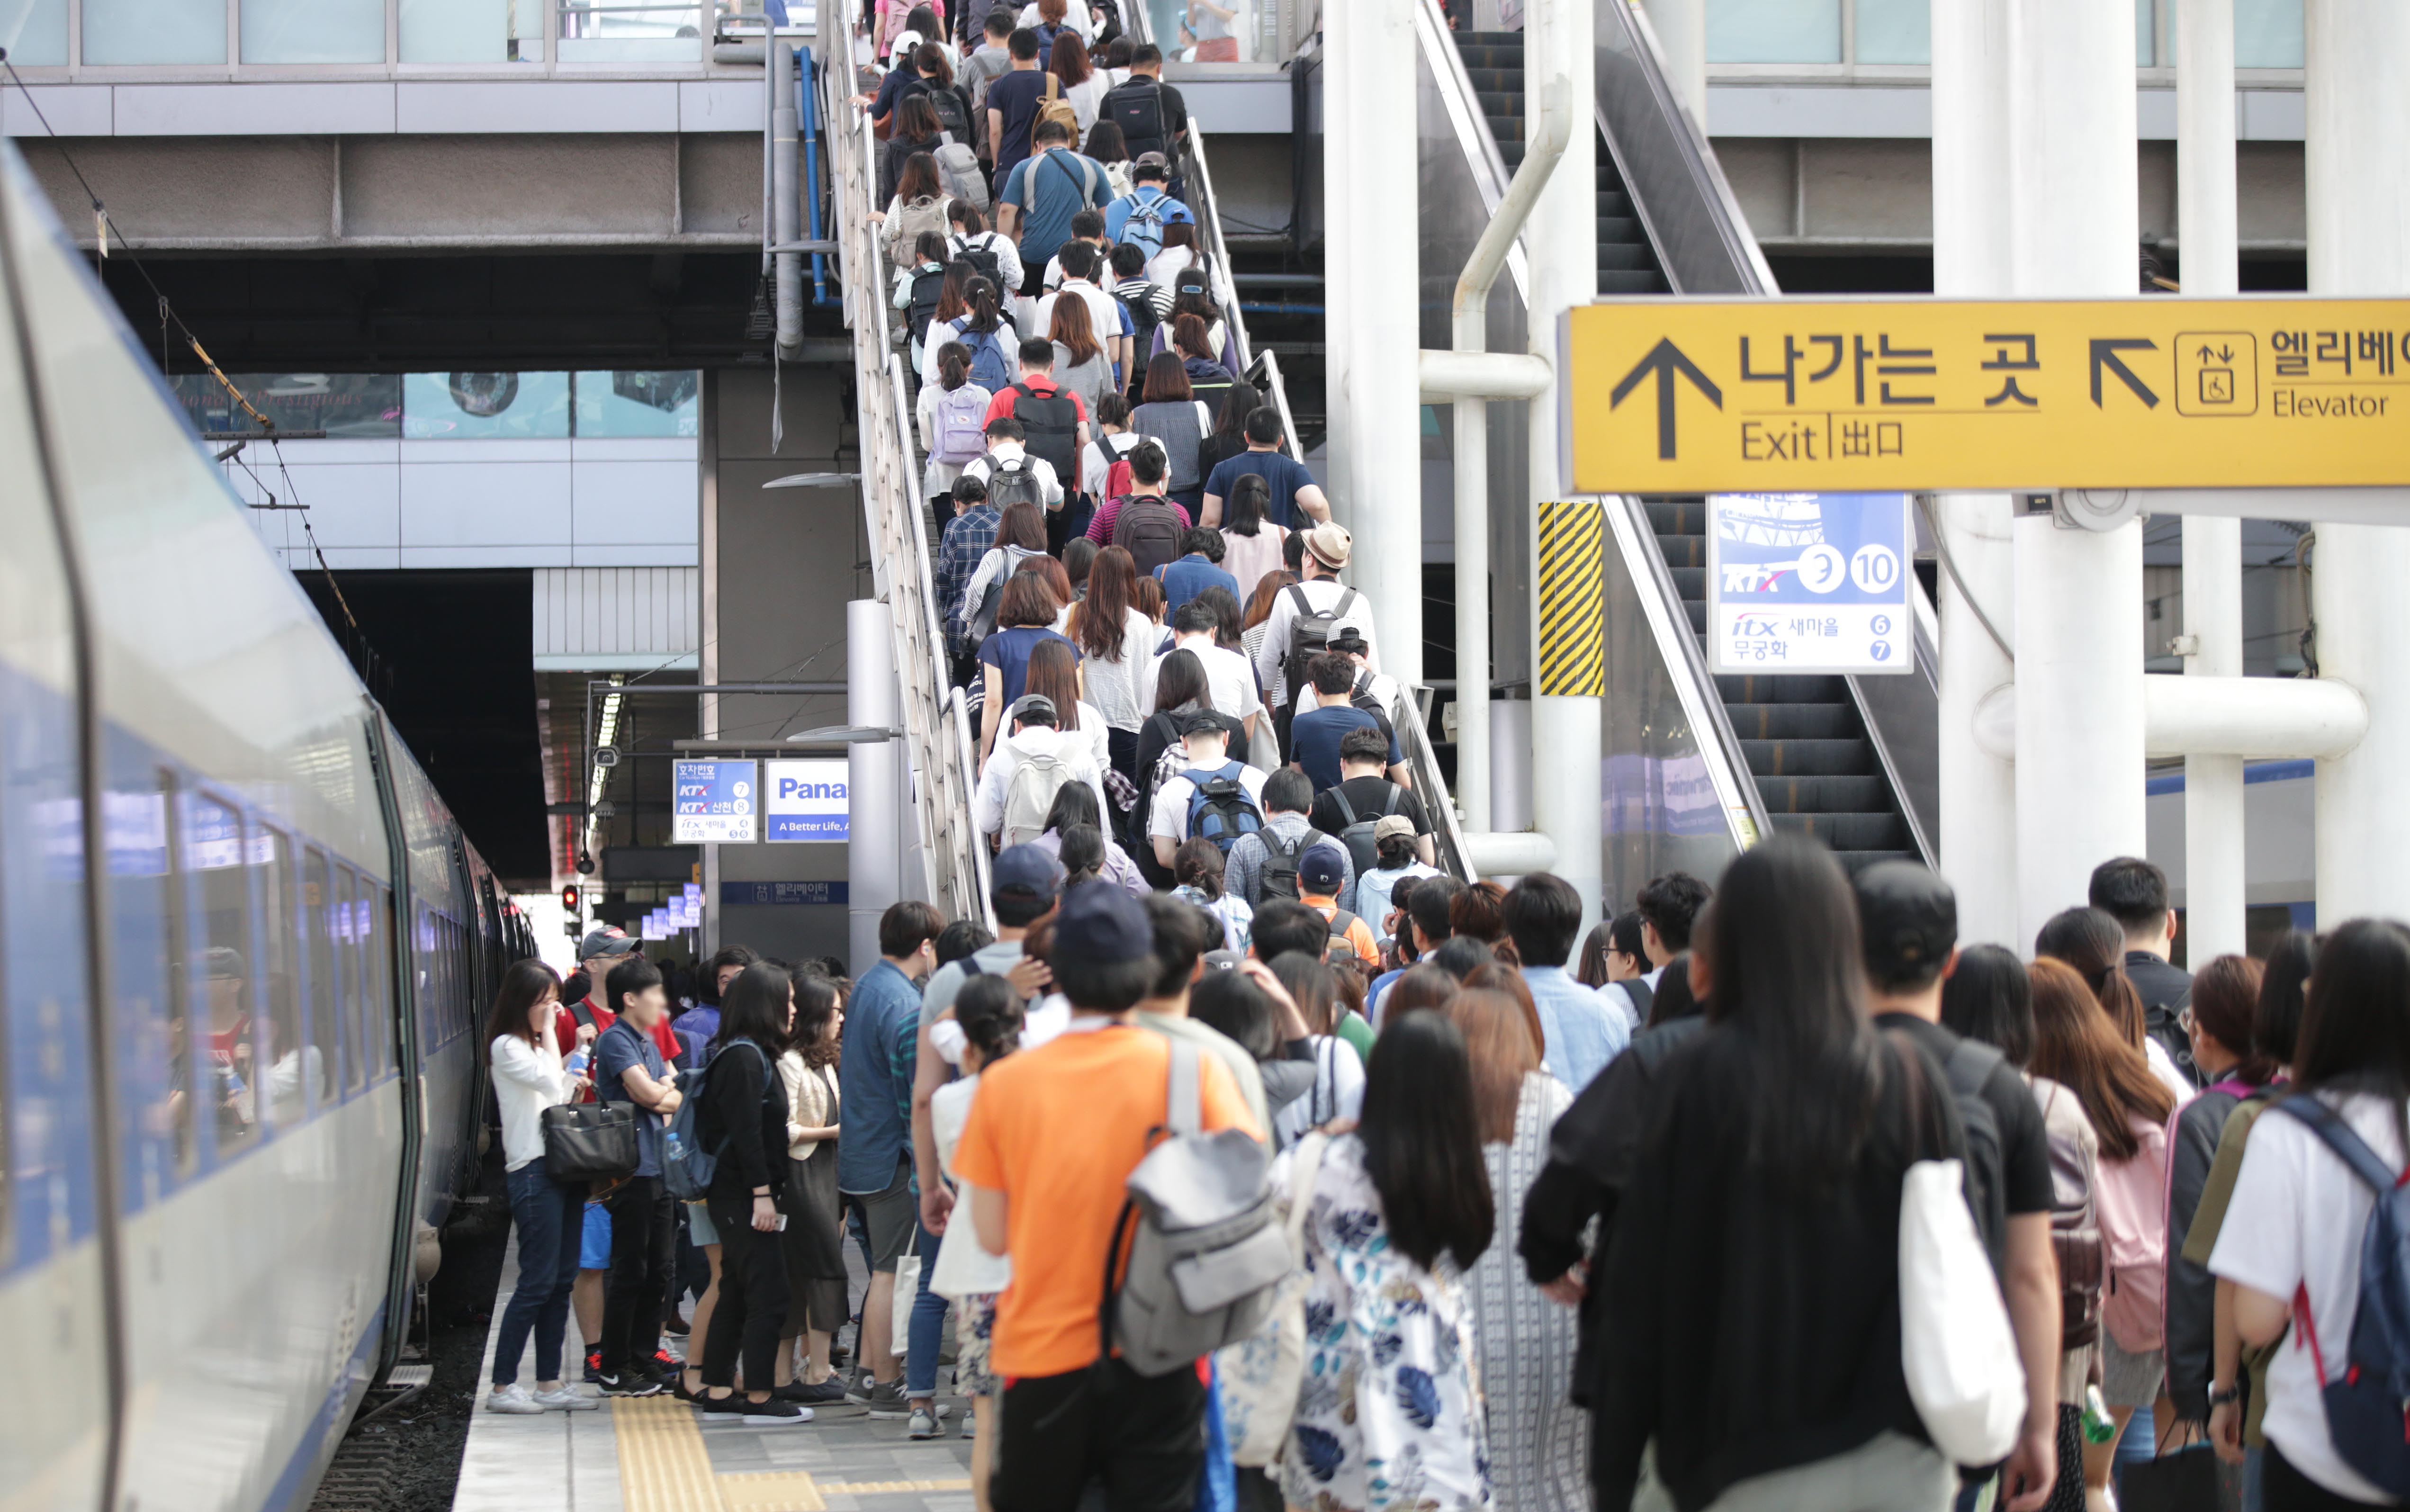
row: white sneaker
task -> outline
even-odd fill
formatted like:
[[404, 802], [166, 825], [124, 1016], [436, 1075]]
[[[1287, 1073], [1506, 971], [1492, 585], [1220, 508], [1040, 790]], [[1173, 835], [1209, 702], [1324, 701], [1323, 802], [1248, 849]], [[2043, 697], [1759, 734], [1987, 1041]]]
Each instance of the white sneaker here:
[[574, 1384], [565, 1384], [555, 1391], [535, 1393], [531, 1399], [540, 1409], [572, 1411], [599, 1409], [601, 1398], [584, 1393]]
[[524, 1388], [515, 1382], [505, 1387], [489, 1388], [486, 1404], [487, 1411], [515, 1415], [537, 1415], [546, 1410]]

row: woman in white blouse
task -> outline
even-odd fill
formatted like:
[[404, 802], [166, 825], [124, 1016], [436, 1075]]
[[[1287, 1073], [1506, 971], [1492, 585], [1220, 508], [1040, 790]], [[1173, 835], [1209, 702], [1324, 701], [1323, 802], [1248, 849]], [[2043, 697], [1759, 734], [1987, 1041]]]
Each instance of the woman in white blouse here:
[[[794, 982], [794, 1011], [789, 1040], [776, 1066], [790, 1107], [785, 1184], [787, 1225], [780, 1237], [791, 1299], [778, 1358], [778, 1393], [806, 1405], [842, 1402], [846, 1388], [832, 1376], [830, 1358], [833, 1335], [848, 1319], [841, 1207], [835, 1171], [839, 1092], [836, 1071], [844, 1015], [837, 986], [822, 975], [797, 973]], [[802, 1383], [791, 1386], [794, 1340], [807, 1341]]]
[[[600, 1401], [564, 1381], [560, 1368], [567, 1316], [579, 1257], [587, 1184], [554, 1182], [546, 1168], [542, 1115], [550, 1107], [570, 1101], [589, 1081], [566, 1069], [552, 1033], [559, 998], [559, 980], [543, 961], [528, 958], [507, 968], [487, 1025], [492, 1074], [502, 1125], [508, 1198], [518, 1236], [518, 1273], [496, 1336], [487, 1410], [512, 1414], [594, 1408]], [[535, 1340], [537, 1389], [531, 1394], [517, 1383], [519, 1361], [531, 1330]], [[590, 1025], [577, 1029], [578, 1054], [584, 1055], [594, 1032]]]

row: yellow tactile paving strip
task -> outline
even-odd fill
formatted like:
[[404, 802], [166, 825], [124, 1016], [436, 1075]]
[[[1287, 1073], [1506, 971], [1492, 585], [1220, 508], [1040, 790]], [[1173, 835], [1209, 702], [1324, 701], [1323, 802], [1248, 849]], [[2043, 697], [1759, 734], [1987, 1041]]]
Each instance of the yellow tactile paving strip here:
[[825, 1512], [827, 1496], [969, 1490], [969, 1478], [817, 1483], [806, 1472], [714, 1474], [701, 1431], [689, 1406], [666, 1396], [640, 1399], [619, 1398], [610, 1401], [625, 1512]]

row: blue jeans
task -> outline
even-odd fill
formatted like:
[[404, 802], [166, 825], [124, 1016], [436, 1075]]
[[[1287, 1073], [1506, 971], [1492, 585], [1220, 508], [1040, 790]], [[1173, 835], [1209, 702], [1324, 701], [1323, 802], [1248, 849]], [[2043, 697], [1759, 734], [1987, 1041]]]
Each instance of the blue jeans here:
[[2118, 1496], [2123, 1497], [2123, 1476], [2130, 1465], [2140, 1462], [2146, 1462], [2156, 1457], [2157, 1449], [2156, 1430], [2152, 1405], [2144, 1404], [2135, 1409], [2116, 1445], [2112, 1460], [2112, 1481]]
[[514, 1384], [530, 1330], [534, 1333], [537, 1381], [559, 1381], [566, 1319], [578, 1266], [585, 1195], [582, 1187], [564, 1186], [550, 1178], [540, 1157], [506, 1175], [506, 1189], [518, 1236], [518, 1276], [497, 1335], [492, 1379], [497, 1387]]
[[[911, 1304], [906, 1373], [906, 1394], [908, 1400], [934, 1397], [948, 1299], [931, 1289], [940, 1238], [922, 1227], [919, 1228], [916, 1251], [921, 1262], [918, 1291]], [[963, 1221], [969, 1221], [966, 1210], [962, 1215]]]

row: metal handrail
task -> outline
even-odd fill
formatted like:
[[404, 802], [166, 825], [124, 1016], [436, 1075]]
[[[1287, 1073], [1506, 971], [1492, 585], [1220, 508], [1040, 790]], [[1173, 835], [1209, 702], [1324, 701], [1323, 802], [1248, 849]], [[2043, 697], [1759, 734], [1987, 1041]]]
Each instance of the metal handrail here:
[[903, 365], [890, 345], [887, 269], [873, 219], [876, 153], [869, 119], [850, 99], [850, 67], [818, 70], [832, 182], [838, 196], [839, 263], [844, 318], [853, 335], [862, 502], [873, 548], [876, 579], [889, 606], [915, 787], [908, 797], [922, 838], [929, 897], [952, 917], [979, 919], [993, 926], [985, 843], [969, 818], [976, 768], [962, 694], [948, 686], [920, 486], [921, 470]]

